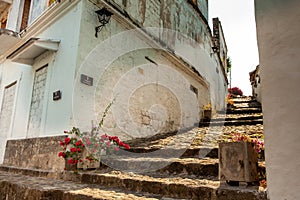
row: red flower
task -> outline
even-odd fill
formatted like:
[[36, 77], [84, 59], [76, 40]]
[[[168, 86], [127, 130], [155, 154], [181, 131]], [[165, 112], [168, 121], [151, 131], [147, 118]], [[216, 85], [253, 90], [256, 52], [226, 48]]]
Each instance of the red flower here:
[[86, 161], [87, 160], [91, 161], [92, 159], [90, 157], [86, 157]]
[[80, 158], [79, 162], [83, 162], [82, 158], [81, 160]]
[[70, 159], [66, 162], [68, 162], [68, 164], [73, 164], [73, 159]]
[[119, 146], [120, 142], [119, 138], [114, 139], [114, 140]]
[[66, 144], [64, 142], [60, 141], [60, 146], [64, 146]]
[[124, 148], [126, 149], [130, 149], [130, 146], [128, 144], [124, 144]]
[[82, 142], [81, 140], [78, 141], [74, 144], [77, 146], [81, 146]]
[[64, 133], [68, 133], [68, 131], [64, 130]]
[[81, 149], [79, 148], [76, 149], [78, 150], [76, 151], [81, 152]]
[[74, 153], [77, 152], [77, 148], [70, 148], [70, 151]]
[[107, 142], [106, 143], [107, 147], [110, 147], [110, 141], [109, 141]]
[[68, 145], [70, 143], [71, 139], [67, 137], [67, 138], [64, 139], [66, 145]]
[[101, 137], [102, 140], [104, 140], [108, 138], [109, 137], [105, 134], [104, 133]]
[[58, 156], [61, 157], [65, 158], [65, 153], [64, 152], [60, 152], [59, 151]]
[[87, 145], [91, 145], [93, 143], [88, 139], [90, 138], [85, 138], [86, 143]]
[[118, 137], [116, 136], [109, 136], [109, 140], [114, 140], [114, 141], [118, 139]]

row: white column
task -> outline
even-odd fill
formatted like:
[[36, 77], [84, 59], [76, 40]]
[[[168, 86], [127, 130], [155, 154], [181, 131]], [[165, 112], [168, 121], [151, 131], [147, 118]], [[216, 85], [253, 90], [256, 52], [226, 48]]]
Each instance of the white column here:
[[293, 200], [300, 199], [300, 183], [299, 179], [300, 175], [300, 74], [300, 0], [255, 0], [258, 43], [260, 61], [262, 76], [262, 101], [264, 117], [264, 126], [266, 149], [266, 160], [268, 188], [269, 196], [271, 200]]

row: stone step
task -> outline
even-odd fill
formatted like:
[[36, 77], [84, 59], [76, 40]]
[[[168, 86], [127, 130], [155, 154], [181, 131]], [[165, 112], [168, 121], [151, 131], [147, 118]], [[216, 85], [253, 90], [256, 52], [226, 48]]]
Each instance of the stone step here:
[[228, 109], [226, 112], [226, 114], [243, 114], [262, 113], [262, 109], [256, 108], [241, 108], [237, 109]]
[[215, 122], [222, 121], [231, 121], [246, 120], [254, 120], [263, 119], [263, 116], [261, 115], [244, 116], [237, 116], [233, 117], [232, 115], [226, 115], [226, 117], [223, 117], [211, 119], [211, 121]]
[[[190, 177], [194, 178], [198, 177], [207, 179], [216, 180], [218, 179], [219, 167], [219, 160], [217, 159], [206, 158], [202, 159], [192, 158], [171, 158], [167, 159], [163, 158], [131, 157], [117, 157], [113, 158], [102, 158], [102, 162], [100, 168], [105, 169], [110, 168], [122, 171], [126, 171], [130, 172], [139, 173], [155, 172], [159, 173], [159, 176], [167, 176], [171, 175], [179, 177]], [[265, 172], [265, 165], [263, 161], [260, 161], [258, 167], [259, 172]]]
[[[261, 187], [255, 186], [246, 186], [232, 187], [218, 181], [207, 180], [203, 179], [193, 179], [173, 177], [159, 178], [150, 175], [145, 175], [116, 171], [99, 171], [87, 172], [83, 171], [76, 174], [69, 172], [47, 172], [48, 176], [54, 177], [65, 180], [64, 181], [58, 180], [58, 187], [55, 187], [56, 183], [53, 183], [54, 179], [43, 179], [35, 177], [24, 177], [22, 174], [22, 169], [20, 174], [16, 175], [1, 172], [0, 174], [5, 174], [0, 179], [3, 186], [0, 190], [3, 190], [3, 194], [13, 194], [8, 188], [13, 184], [18, 184], [20, 180], [23, 188], [27, 188], [32, 186], [32, 191], [40, 190], [44, 190], [48, 197], [52, 195], [66, 195], [66, 197], [57, 196], [57, 198], [51, 198], [54, 199], [73, 199], [67, 195], [79, 194], [82, 192], [91, 190], [88, 186], [93, 185], [103, 186], [106, 188], [117, 188], [122, 191], [127, 190], [129, 194], [139, 196], [133, 192], [145, 194], [151, 194], [143, 197], [145, 198], [161, 196], [166, 198], [197, 199], [203, 199], [226, 200], [230, 199], [235, 200], [241, 200], [248, 199], [255, 200], [257, 199], [262, 200], [267, 199], [266, 192]], [[32, 171], [32, 176], [36, 174], [33, 169], [26, 171]], [[84, 197], [81, 199], [94, 199], [92, 198]], [[80, 188], [73, 188], [73, 184]], [[14, 181], [11, 177], [17, 178]], [[56, 193], [51, 191], [60, 191]], [[73, 181], [77, 183], [68, 182], [70, 181]], [[12, 181], [4, 181], [8, 179]], [[13, 190], [19, 187], [15, 187]], [[100, 200], [103, 196], [99, 198]]]
[[263, 107], [259, 104], [253, 103], [240, 103], [238, 104], [234, 104], [234, 106], [230, 108], [233, 108], [231, 109], [246, 108], [257, 108], [261, 109]]
[[258, 104], [257, 100], [252, 99], [248, 98], [233, 98], [233, 101], [235, 104], [238, 103], [236, 104], [241, 103], [254, 103], [252, 102], [256, 103], [257, 102]]
[[[205, 147], [185, 148], [179, 148], [173, 149], [175, 148], [169, 148], [163, 149], [152, 147], [151, 148], [145, 147], [132, 147], [131, 149], [127, 150], [129, 153], [136, 153], [138, 157], [142, 155], [138, 155], [144, 153], [150, 154], [146, 156], [153, 157], [174, 158], [174, 155], [180, 155], [177, 157], [184, 158], [202, 158], [206, 157], [213, 158], [218, 158], [218, 147]], [[122, 152], [122, 156], [127, 156], [126, 152]]]
[[263, 124], [263, 120], [262, 119], [258, 119], [254, 120], [253, 119], [249, 120], [240, 120], [232, 121], [234, 120], [230, 121], [217, 121], [205, 122], [201, 122], [199, 123], [199, 127], [217, 126], [235, 126], [250, 125]]
[[162, 158], [140, 157], [123, 157], [107, 158], [103, 157], [101, 161], [102, 161], [100, 168], [102, 169], [111, 168], [116, 169], [121, 171], [125, 171], [137, 173], [157, 172], [161, 175], [166, 176], [172, 175], [180, 177], [194, 177], [192, 178], [200, 177], [204, 177], [208, 179], [217, 179], [218, 175], [218, 159], [210, 159], [180, 158], [182, 159], [176, 158], [168, 158], [170, 159]]
[[147, 193], [139, 192], [131, 192], [126, 190], [122, 190], [117, 188], [110, 188], [94, 184], [84, 184], [76, 182], [63, 180], [46, 178], [42, 177], [36, 177], [37, 172], [33, 172], [34, 176], [29, 176], [25, 175], [9, 173], [9, 172], [0, 171], [0, 199], [12, 200], [21, 199], [25, 199], [30, 200], [30, 199], [53, 200], [91, 200], [98, 199], [96, 200], [129, 199], [149, 200], [160, 199], [164, 198], [160, 195], [155, 195]]

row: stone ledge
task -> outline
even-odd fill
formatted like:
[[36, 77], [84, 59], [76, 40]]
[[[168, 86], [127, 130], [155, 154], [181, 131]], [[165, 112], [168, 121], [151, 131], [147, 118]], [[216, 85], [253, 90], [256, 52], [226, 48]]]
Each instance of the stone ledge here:
[[3, 164], [11, 166], [14, 166], [22, 168], [44, 169], [55, 170], [62, 170], [64, 167], [64, 161], [57, 156], [58, 152], [61, 150], [59, 145], [59, 141], [64, 139], [67, 136], [54, 136], [50, 137], [30, 138], [24, 139], [8, 140], [6, 147], [4, 160]]

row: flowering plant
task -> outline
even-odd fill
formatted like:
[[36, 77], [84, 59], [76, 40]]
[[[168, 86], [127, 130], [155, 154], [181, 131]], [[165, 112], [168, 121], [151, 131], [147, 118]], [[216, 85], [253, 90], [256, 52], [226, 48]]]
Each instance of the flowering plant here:
[[229, 94], [228, 95], [226, 98], [226, 102], [228, 106], [233, 106], [234, 104], [234, 100], [233, 102], [232, 96], [233, 95]]
[[77, 164], [78, 162], [82, 163], [83, 162], [82, 157], [82, 153], [84, 149], [85, 145], [83, 144], [82, 140], [72, 134], [78, 130], [75, 128], [74, 128], [70, 131], [64, 131], [64, 133], [67, 133], [71, 135], [70, 137], [67, 137], [63, 140], [65, 141], [60, 141], [60, 145], [62, 149], [58, 154], [58, 156], [63, 158], [67, 159], [68, 164]]
[[211, 104], [209, 102], [208, 104], [203, 106], [203, 110], [211, 110], [212, 108]]
[[237, 87], [232, 87], [234, 88], [230, 88], [229, 87], [228, 92], [234, 96], [239, 96], [237, 95], [243, 96], [243, 93], [241, 89]]
[[[66, 133], [70, 134], [70, 136], [65, 138], [64, 141], [60, 141], [60, 145], [62, 149], [58, 154], [59, 157], [66, 159], [68, 164], [73, 165], [77, 165], [78, 163], [82, 165], [86, 164], [86, 162], [94, 162], [99, 161], [101, 156], [106, 153], [109, 152], [117, 151], [121, 148], [130, 149], [129, 145], [123, 142], [116, 136], [110, 136], [106, 134], [101, 135], [98, 130], [94, 129], [90, 132], [83, 132], [82, 134], [78, 128], [73, 127], [72, 131], [63, 131]], [[90, 152], [86, 155], [83, 154], [83, 150], [87, 148]]]
[[[100, 129], [104, 123], [104, 119], [106, 116], [110, 107], [111, 107], [112, 103], [110, 103], [105, 110], [101, 120], [97, 127], [93, 127], [90, 132], [81, 132], [78, 128], [74, 127], [69, 131], [63, 131], [70, 135], [63, 140], [65, 141], [60, 141], [60, 145], [62, 149], [58, 154], [59, 157], [66, 159], [68, 164], [73, 165], [77, 165], [79, 162], [83, 165], [85, 161], [94, 162], [100, 160], [100, 157], [108, 152], [117, 151], [120, 149], [118, 148], [130, 149], [129, 145], [123, 142], [116, 136], [110, 136], [106, 134], [101, 134]], [[86, 155], [83, 155], [83, 150], [86, 149], [90, 152]]]
[[255, 151], [259, 154], [264, 150], [264, 142], [259, 140], [258, 138], [252, 138], [248, 135], [243, 133], [234, 133], [236, 134], [232, 134], [231, 139], [232, 142], [236, 142], [245, 141], [249, 142], [254, 143], [254, 147]]

